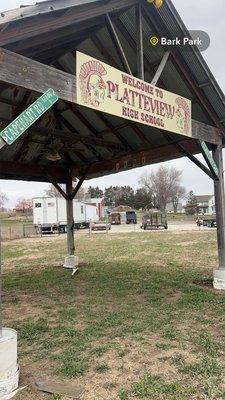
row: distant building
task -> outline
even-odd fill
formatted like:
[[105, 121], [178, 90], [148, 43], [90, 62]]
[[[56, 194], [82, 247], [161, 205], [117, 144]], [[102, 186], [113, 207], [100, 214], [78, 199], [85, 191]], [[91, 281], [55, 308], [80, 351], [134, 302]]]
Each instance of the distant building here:
[[201, 214], [212, 214], [216, 212], [215, 207], [215, 200], [214, 195], [195, 195], [196, 198], [198, 206], [198, 213]]
[[32, 215], [33, 208], [32, 210], [32, 201], [30, 200], [20, 200], [16, 206], [13, 211], [16, 212], [17, 215], [21, 215], [30, 216]]
[[85, 199], [85, 203], [87, 204], [94, 205], [98, 208], [98, 214], [99, 218], [103, 218], [105, 216], [104, 203], [104, 199], [102, 198], [91, 198], [89, 199]]
[[[167, 203], [166, 208], [165, 212], [166, 211], [168, 213], [173, 213], [174, 211], [173, 203], [171, 202], [169, 203]], [[177, 209], [177, 213], [183, 213], [184, 211], [184, 209], [182, 203], [178, 203]]]

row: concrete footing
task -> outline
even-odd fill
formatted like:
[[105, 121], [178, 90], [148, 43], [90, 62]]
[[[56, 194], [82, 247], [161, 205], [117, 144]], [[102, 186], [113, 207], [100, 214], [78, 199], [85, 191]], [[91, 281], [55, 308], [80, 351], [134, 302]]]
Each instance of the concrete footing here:
[[63, 266], [65, 268], [71, 269], [73, 270], [72, 272], [72, 276], [78, 269], [79, 260], [78, 256], [72, 255], [70, 255], [65, 258], [65, 262]]
[[213, 272], [213, 283], [214, 289], [221, 290], [225, 290], [225, 268], [221, 269], [214, 269]]
[[6, 328], [3, 327], [2, 331], [2, 335], [0, 338], [0, 399], [7, 399], [11, 398], [14, 391], [18, 388], [19, 376], [19, 368], [17, 362], [17, 333], [15, 330]]

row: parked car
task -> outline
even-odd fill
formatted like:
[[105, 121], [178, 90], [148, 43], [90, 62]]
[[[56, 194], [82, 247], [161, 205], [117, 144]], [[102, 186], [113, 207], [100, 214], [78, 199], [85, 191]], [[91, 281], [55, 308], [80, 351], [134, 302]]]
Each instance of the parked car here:
[[203, 225], [204, 226], [212, 228], [217, 227], [216, 218], [216, 216], [206, 216], [199, 218], [199, 217], [197, 218], [196, 223], [199, 226]]
[[91, 230], [96, 231], [111, 230], [111, 225], [110, 223], [102, 222], [94, 222], [96, 223], [92, 223], [91, 226]]

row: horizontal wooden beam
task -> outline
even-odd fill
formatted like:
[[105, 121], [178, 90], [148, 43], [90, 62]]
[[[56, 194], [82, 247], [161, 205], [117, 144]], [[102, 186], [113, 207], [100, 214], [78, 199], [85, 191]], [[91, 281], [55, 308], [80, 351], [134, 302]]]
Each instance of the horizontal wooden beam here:
[[[74, 7], [74, 0], [73, 0], [67, 10], [66, 9], [66, 4], [61, 5], [61, 9], [66, 11], [56, 17], [53, 9], [51, 12], [49, 5], [44, 3], [38, 6], [34, 6], [30, 18], [21, 18], [22, 11], [18, 9], [19, 14], [16, 18], [24, 23], [8, 25], [6, 29], [1, 31], [0, 46], [5, 46], [8, 44], [20, 41], [23, 43], [26, 39], [32, 38], [31, 42], [41, 35], [42, 35], [42, 43], [46, 43], [46, 34], [51, 34], [52, 33], [55, 35], [58, 30], [63, 29], [71, 25], [89, 20], [89, 25], [91, 25], [91, 21], [100, 16], [113, 12], [118, 12], [128, 7], [131, 7], [137, 4], [138, 0], [113, 0], [104, 2], [102, 1], [98, 1], [90, 2], [87, 8], [81, 4]], [[10, 21], [10, 12], [7, 12], [0, 20], [1, 25]], [[42, 12], [46, 16], [38, 19], [38, 15], [34, 18], [35, 13], [40, 15], [39, 10], [41, 6], [46, 10]], [[46, 17], [48, 12], [49, 18]], [[27, 9], [25, 13], [29, 13]]]
[[44, 93], [47, 89], [52, 88], [60, 98], [69, 102], [76, 102], [76, 83], [75, 76], [59, 70], [50, 66], [46, 65], [25, 57], [2, 48], [0, 48], [0, 82], [1, 82], [16, 86], [40, 93]]
[[53, 177], [57, 182], [61, 183], [65, 183], [70, 175], [68, 170], [60, 168], [54, 165], [50, 166], [43, 166], [32, 164], [19, 163], [17, 162], [0, 161], [0, 179], [16, 179], [31, 180], [35, 180], [47, 182], [49, 181], [48, 177]]
[[[135, 168], [142, 167], [146, 165], [157, 163], [170, 160], [172, 155], [173, 159], [182, 157], [184, 156], [183, 151], [175, 146], [176, 143], [170, 143], [153, 149], [131, 152], [126, 155], [101, 162], [97, 162], [92, 164], [89, 171], [86, 179], [90, 179], [101, 176], [104, 174], [106, 175], [124, 171]], [[198, 145], [195, 140], [185, 139], [180, 142], [190, 154], [195, 154], [199, 153], [199, 149]], [[81, 176], [85, 170], [83, 168], [79, 168], [72, 171], [73, 176]]]
[[[0, 82], [1, 82], [16, 86], [40, 93], [43, 93], [51, 87], [56, 92], [60, 99], [64, 100], [70, 103], [76, 103], [76, 81], [75, 76], [46, 65], [40, 63], [4, 49], [0, 49]], [[193, 138], [206, 141], [210, 143], [217, 144], [221, 144], [221, 135], [219, 129], [193, 120], [192, 123], [192, 132]], [[151, 128], [149, 128], [149, 134], [151, 134]]]
[[[43, 138], [55, 137], [59, 138], [63, 140], [63, 142], [70, 143], [71, 145], [76, 144], [90, 144], [96, 146], [113, 149], [114, 150], [122, 150], [124, 151], [128, 149], [120, 143], [107, 140], [101, 137], [78, 135], [75, 130], [75, 127], [73, 132], [65, 130], [59, 129], [54, 129], [54, 130], [38, 125], [34, 125], [29, 128], [30, 134], [26, 139], [28, 141], [35, 142], [34, 135], [39, 135], [45, 137]], [[1, 118], [0, 116], [0, 130], [4, 128], [7, 124], [11, 122], [9, 119]], [[23, 135], [18, 139], [23, 141]], [[42, 143], [45, 144], [45, 142]]]
[[192, 138], [205, 141], [214, 144], [221, 144], [222, 140], [222, 134], [220, 130], [216, 127], [197, 121], [192, 119]]

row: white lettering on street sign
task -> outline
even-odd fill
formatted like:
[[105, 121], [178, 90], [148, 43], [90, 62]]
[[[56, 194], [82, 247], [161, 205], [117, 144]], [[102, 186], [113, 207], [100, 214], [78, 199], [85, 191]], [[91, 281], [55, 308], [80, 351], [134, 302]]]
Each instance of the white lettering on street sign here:
[[55, 94], [54, 90], [50, 88], [40, 97], [13, 121], [4, 129], [0, 132], [0, 136], [9, 146], [17, 139], [32, 125], [54, 104], [58, 101], [59, 97]]

